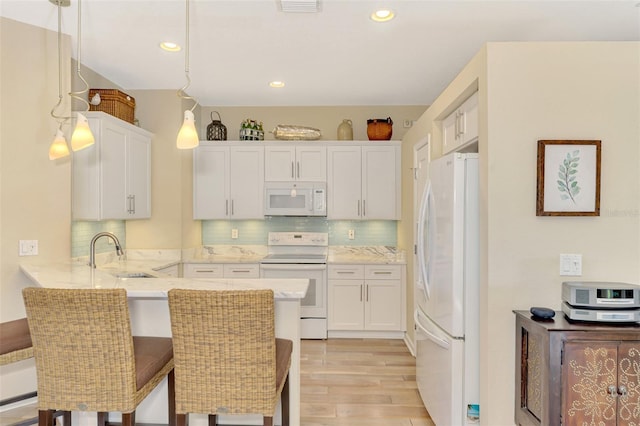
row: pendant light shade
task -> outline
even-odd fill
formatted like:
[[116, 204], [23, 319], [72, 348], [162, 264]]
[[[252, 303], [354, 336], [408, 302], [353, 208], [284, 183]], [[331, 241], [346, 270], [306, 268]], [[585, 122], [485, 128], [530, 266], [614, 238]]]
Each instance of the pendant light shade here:
[[191, 149], [197, 147], [199, 144], [199, 140], [197, 132], [195, 126], [195, 120], [193, 112], [189, 110], [185, 110], [184, 115], [184, 119], [183, 124], [178, 134], [177, 139], [177, 148], [182, 149]]
[[77, 151], [92, 145], [95, 141], [88, 122], [87, 118], [81, 113], [77, 113], [77, 123], [71, 138], [71, 145], [73, 151]]
[[51, 144], [49, 150], [49, 159], [54, 160], [68, 156], [70, 154], [67, 143], [61, 128], [58, 128], [54, 140]]

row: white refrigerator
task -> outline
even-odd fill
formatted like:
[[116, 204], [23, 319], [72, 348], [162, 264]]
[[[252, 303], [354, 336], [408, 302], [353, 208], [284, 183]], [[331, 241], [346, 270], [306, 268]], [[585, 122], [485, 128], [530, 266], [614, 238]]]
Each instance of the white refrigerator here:
[[479, 263], [478, 154], [453, 153], [430, 162], [427, 182], [423, 191], [417, 224], [417, 247], [416, 254], [419, 273], [415, 282], [416, 376], [419, 391], [424, 403], [436, 426], [456, 426], [479, 423]]

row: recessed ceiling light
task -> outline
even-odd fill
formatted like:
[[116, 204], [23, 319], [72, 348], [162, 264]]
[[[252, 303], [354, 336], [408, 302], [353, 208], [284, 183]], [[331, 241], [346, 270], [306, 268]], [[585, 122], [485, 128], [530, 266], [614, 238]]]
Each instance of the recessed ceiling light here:
[[176, 43], [172, 42], [161, 42], [160, 44], [160, 48], [166, 51], [171, 52], [178, 52], [181, 50], [181, 46]]
[[282, 81], [271, 81], [269, 84], [270, 87], [277, 88], [281, 88], [285, 86], [285, 83]]
[[392, 10], [388, 9], [381, 9], [376, 11], [371, 14], [371, 19], [377, 22], [386, 22], [392, 20], [395, 16], [394, 12]]

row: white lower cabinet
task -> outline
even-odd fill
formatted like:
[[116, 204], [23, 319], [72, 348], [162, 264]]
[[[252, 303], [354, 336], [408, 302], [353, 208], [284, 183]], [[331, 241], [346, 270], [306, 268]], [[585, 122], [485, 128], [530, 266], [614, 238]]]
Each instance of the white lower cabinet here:
[[259, 264], [248, 264], [242, 263], [234, 264], [212, 263], [185, 263], [183, 266], [183, 278], [259, 278]]
[[[402, 335], [406, 328], [405, 323], [404, 303], [405, 299], [404, 282], [404, 265], [346, 264], [331, 264], [328, 269], [328, 323], [329, 335], [339, 336], [342, 331], [361, 332], [365, 337], [373, 332], [400, 332]], [[348, 335], [356, 336], [358, 333]]]

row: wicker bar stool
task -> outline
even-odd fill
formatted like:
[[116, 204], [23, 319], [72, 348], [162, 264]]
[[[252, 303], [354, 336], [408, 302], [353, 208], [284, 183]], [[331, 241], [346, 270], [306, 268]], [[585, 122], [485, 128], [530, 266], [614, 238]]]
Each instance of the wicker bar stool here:
[[33, 349], [27, 319], [22, 317], [21, 319], [0, 323], [0, 366], [5, 365], [27, 359], [33, 357]]
[[140, 402], [168, 375], [168, 387], [169, 425], [175, 425], [175, 417], [172, 342], [170, 338], [132, 336], [126, 291], [122, 289], [71, 289], [25, 288], [23, 294], [35, 355], [38, 389], [39, 426], [48, 426], [52, 424], [52, 416], [55, 410], [98, 412], [98, 424], [106, 424], [107, 412], [122, 412], [122, 426], [131, 426], [135, 424], [135, 411]]
[[262, 414], [264, 426], [273, 425], [273, 420], [279, 397], [282, 402], [282, 425], [289, 425], [289, 400], [288, 377], [293, 343], [289, 340], [275, 338], [274, 311], [274, 295], [272, 290], [255, 290], [225, 291], [172, 289], [168, 295], [174, 345], [177, 426], [186, 426], [189, 413], [209, 414], [209, 424], [215, 426], [218, 414]]

